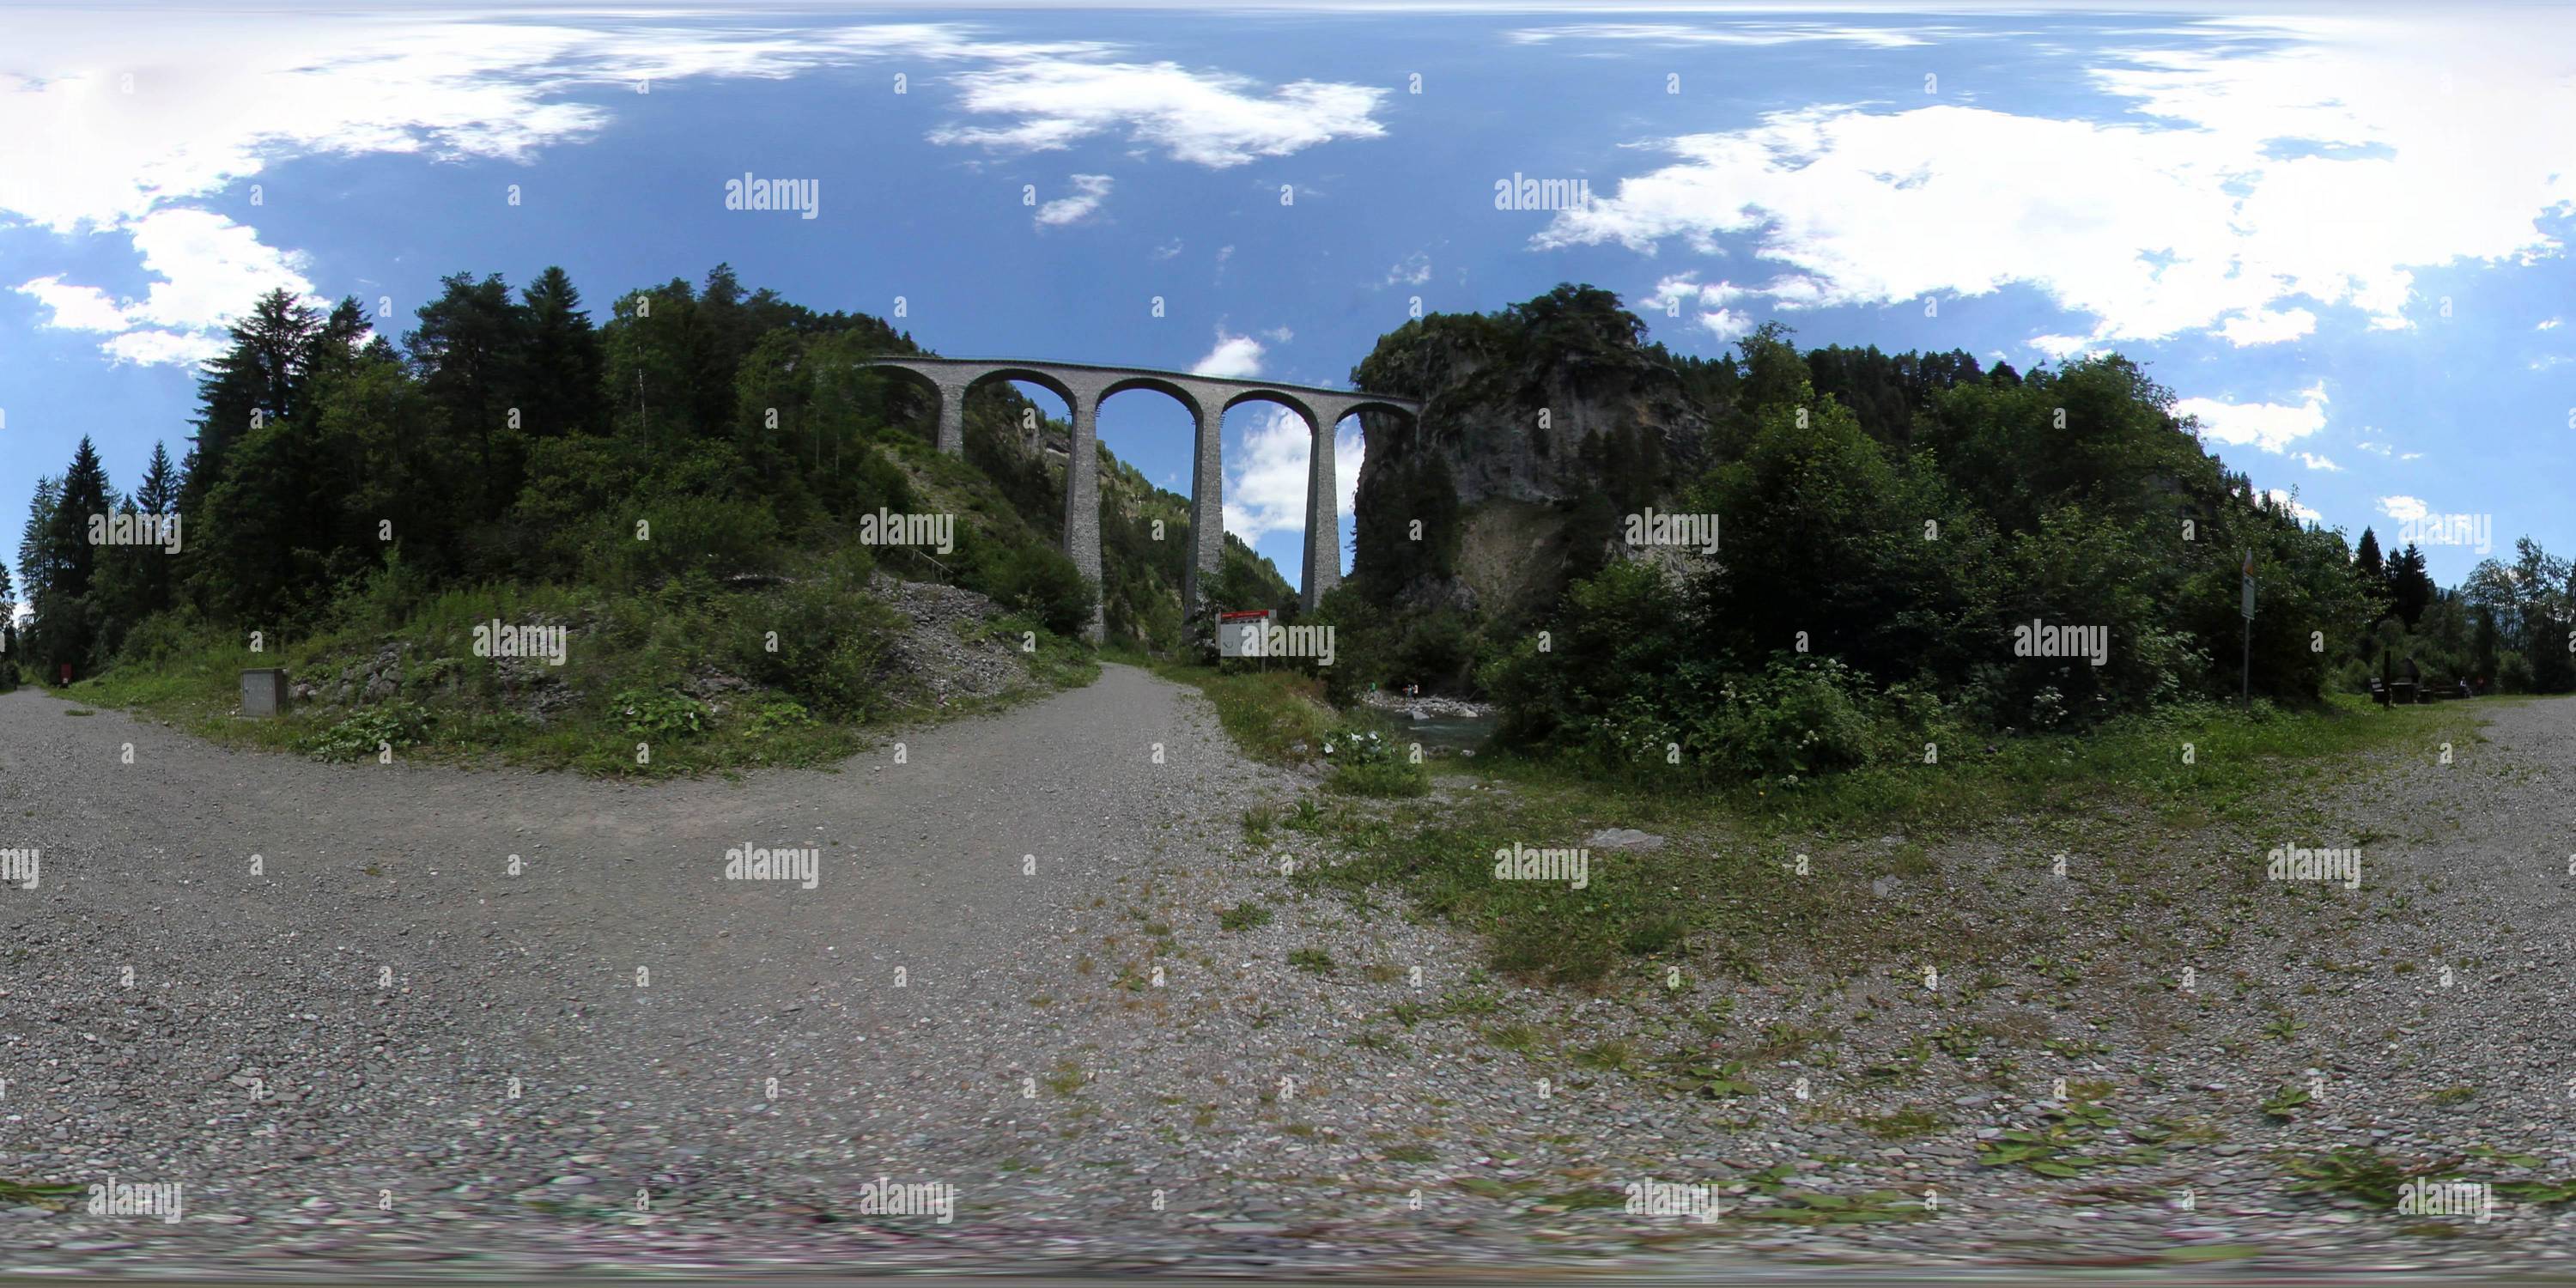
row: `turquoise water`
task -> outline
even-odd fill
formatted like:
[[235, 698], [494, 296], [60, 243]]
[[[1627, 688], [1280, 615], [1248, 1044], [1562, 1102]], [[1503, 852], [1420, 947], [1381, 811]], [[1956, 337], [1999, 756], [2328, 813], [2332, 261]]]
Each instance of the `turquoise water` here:
[[1478, 716], [1442, 716], [1423, 720], [1399, 721], [1398, 726], [1407, 740], [1420, 742], [1425, 748], [1446, 748], [1454, 750], [1469, 750], [1481, 748], [1492, 734], [1499, 722], [1497, 713]]

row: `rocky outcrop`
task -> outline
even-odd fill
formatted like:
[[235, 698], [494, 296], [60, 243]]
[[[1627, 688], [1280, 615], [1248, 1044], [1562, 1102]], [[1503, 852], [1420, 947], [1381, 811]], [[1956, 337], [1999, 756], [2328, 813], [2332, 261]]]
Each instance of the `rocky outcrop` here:
[[1476, 317], [1437, 316], [1411, 323], [1386, 337], [1353, 376], [1365, 388], [1421, 397], [1427, 403], [1418, 428], [1385, 413], [1363, 416], [1367, 452], [1358, 483], [1364, 505], [1374, 477], [1426, 450], [1443, 457], [1460, 503], [1470, 507], [1495, 498], [1529, 502], [1569, 502], [1600, 485], [1617, 449], [1652, 454], [1656, 471], [1692, 475], [1704, 464], [1709, 425], [1667, 360], [1639, 343], [1633, 320], [1612, 302], [1607, 316], [1591, 315], [1589, 301], [1571, 308], [1584, 311], [1557, 325], [1512, 314]]
[[[1380, 602], [1411, 610], [1498, 613], [1554, 593], [1575, 541], [1598, 543], [1613, 516], [1662, 499], [1675, 480], [1693, 478], [1706, 468], [1711, 450], [1711, 423], [1662, 349], [1642, 344], [1643, 326], [1606, 291], [1570, 286], [1494, 315], [1439, 315], [1417, 320], [1387, 335], [1352, 374], [1359, 387], [1420, 397], [1426, 403], [1419, 426], [1387, 413], [1363, 415], [1366, 450], [1357, 485], [1358, 533], [1355, 575]], [[1593, 517], [1569, 528], [1568, 519], [1587, 504]]]

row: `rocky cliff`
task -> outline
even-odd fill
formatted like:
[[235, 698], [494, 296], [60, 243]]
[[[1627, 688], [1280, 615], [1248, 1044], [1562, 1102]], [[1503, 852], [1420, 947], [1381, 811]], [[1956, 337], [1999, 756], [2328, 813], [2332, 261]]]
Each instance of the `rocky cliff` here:
[[1590, 524], [1569, 535], [1567, 522], [1582, 506], [1622, 512], [1660, 499], [1672, 480], [1696, 477], [1708, 459], [1710, 425], [1664, 352], [1643, 344], [1643, 326], [1605, 290], [1568, 286], [1494, 315], [1429, 315], [1388, 334], [1352, 373], [1356, 387], [1423, 398], [1426, 407], [1418, 427], [1390, 414], [1362, 417], [1368, 451], [1358, 481], [1359, 531], [1353, 578], [1378, 602], [1491, 611], [1545, 590], [1556, 580], [1573, 544], [1589, 540]]

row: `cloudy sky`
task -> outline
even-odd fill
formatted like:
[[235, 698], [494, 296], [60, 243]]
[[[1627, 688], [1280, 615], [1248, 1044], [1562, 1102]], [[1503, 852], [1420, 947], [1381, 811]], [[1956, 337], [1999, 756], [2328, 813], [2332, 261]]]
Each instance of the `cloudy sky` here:
[[[1922, 14], [1577, 10], [1285, 12], [1211, 19], [1173, 11], [890, 10], [868, 15], [389, 9], [324, 17], [177, 5], [85, 16], [58, 9], [0, 16], [0, 545], [13, 560], [23, 498], [90, 433], [128, 487], [158, 438], [182, 454], [197, 362], [220, 347], [225, 322], [271, 285], [383, 307], [397, 337], [442, 274], [567, 268], [598, 314], [621, 292], [730, 262], [743, 279], [817, 308], [889, 313], [934, 351], [1156, 366], [1338, 385], [1379, 334], [1421, 310], [1490, 310], [1575, 279], [1617, 290], [1675, 350], [1714, 355], [1763, 319], [1785, 320], [1803, 342], [1965, 350], [2022, 367], [2111, 348], [2143, 361], [2231, 464], [2347, 532], [2447, 514], [2491, 515], [2493, 534], [2575, 548], [2576, 295], [2565, 249], [2576, 180], [2576, 17], [2544, 11], [2320, 8], [2257, 21], [2192, 10]], [[1227, 524], [1296, 576], [1306, 447], [1301, 431], [1249, 406], [1228, 417]], [[1179, 410], [1139, 392], [1106, 407], [1103, 438], [1157, 480], [1186, 491], [1189, 426]], [[724, 209], [724, 181], [746, 175], [818, 181], [817, 217]], [[1585, 180], [1590, 204], [1559, 212], [1495, 209], [1495, 181], [1518, 175]], [[2434, 546], [2436, 577], [2455, 582], [2480, 552]], [[1346, 513], [1361, 450], [1348, 425], [1339, 452]]]

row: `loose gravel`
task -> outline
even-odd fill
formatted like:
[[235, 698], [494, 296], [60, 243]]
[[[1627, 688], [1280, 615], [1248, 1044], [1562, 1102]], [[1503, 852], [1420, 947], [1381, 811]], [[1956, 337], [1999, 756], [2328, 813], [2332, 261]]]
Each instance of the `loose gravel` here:
[[[1242, 815], [1314, 794], [1311, 776], [1243, 761], [1195, 693], [1113, 665], [1097, 684], [1001, 715], [909, 732], [840, 769], [644, 785], [400, 763], [336, 765], [230, 750], [30, 690], [0, 698], [0, 847], [40, 850], [38, 882], [0, 889], [0, 1183], [84, 1186], [66, 1199], [19, 1191], [0, 1212], [0, 1270], [305, 1273], [1021, 1269], [1323, 1274], [1524, 1263], [1693, 1271], [1754, 1263], [2545, 1267], [2576, 1250], [2566, 1206], [2503, 1204], [2491, 1221], [2434, 1223], [2287, 1186], [2284, 1156], [2361, 1143], [2494, 1181], [2575, 1176], [2566, 912], [2576, 869], [2576, 701], [2494, 706], [2486, 742], [2362, 766], [2321, 810], [2366, 835], [2363, 888], [2211, 896], [2239, 919], [2176, 962], [2120, 953], [2122, 925], [2103, 925], [2098, 962], [2043, 996], [1997, 986], [1974, 1008], [1910, 998], [1901, 978], [1835, 988], [1802, 973], [1567, 995], [1485, 978], [1478, 944], [1384, 896], [1366, 908], [1290, 881], [1282, 865], [1336, 861], [1305, 832], [1247, 838]], [[1686, 1017], [1726, 1013], [1689, 1039], [1736, 1048], [1760, 1032], [1825, 1031], [1864, 1005], [1878, 1018], [1742, 1067], [1740, 1093], [1711, 1096], [1580, 1053], [1668, 1046]], [[2086, 1131], [2103, 1154], [2136, 1146], [2125, 1129], [2164, 1123], [2156, 1162], [2087, 1164], [2070, 1178], [1978, 1164], [1978, 1149], [2063, 1119], [2060, 1078], [2115, 1117]], [[1710, 1185], [1729, 1213], [1711, 1221], [1628, 1214], [1614, 1196], [1646, 1179]], [[1972, 883], [1999, 846], [1975, 844], [1884, 890], [1895, 908]], [[183, 1184], [184, 1219], [86, 1212], [88, 1185]], [[1931, 1207], [1896, 1220], [1808, 1225], [1772, 1219], [1882, 1190]], [[2238, 864], [2253, 841], [2210, 828], [2152, 842]], [[728, 851], [786, 851], [784, 879], [727, 879]], [[1911, 1060], [1921, 1037], [1978, 1026], [1989, 1036]], [[1485, 785], [1448, 777], [1443, 803], [1470, 809]], [[2263, 1111], [2286, 1085], [2314, 1093], [2285, 1117]], [[1878, 1121], [1901, 1107], [1924, 1117], [1902, 1134]]]

